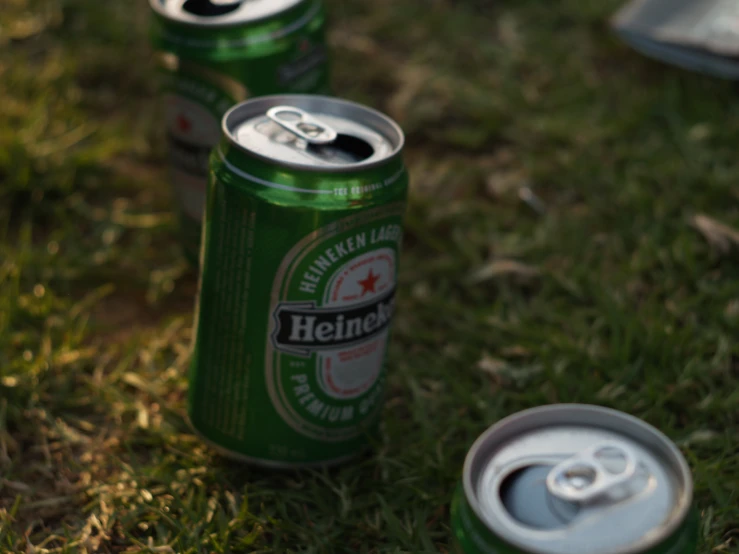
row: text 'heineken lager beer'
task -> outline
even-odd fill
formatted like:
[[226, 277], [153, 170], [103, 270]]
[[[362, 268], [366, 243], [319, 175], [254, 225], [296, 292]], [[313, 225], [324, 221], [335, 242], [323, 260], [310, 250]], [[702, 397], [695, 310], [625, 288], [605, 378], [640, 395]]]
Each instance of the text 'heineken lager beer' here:
[[189, 416], [194, 429], [204, 438], [230, 455], [264, 465], [289, 467], [335, 463], [359, 453], [376, 430], [383, 402], [385, 360], [393, 311], [408, 178], [401, 156], [404, 138], [401, 129], [385, 115], [357, 104], [322, 96], [285, 95], [256, 98], [236, 106], [225, 115], [223, 126], [225, 137], [213, 153], [201, 253], [201, 272], [190, 381]]
[[691, 507], [693, 486], [689, 467], [678, 449], [665, 435], [637, 418], [614, 410], [588, 405], [565, 404], [540, 407], [510, 416], [489, 429], [475, 442], [466, 458], [462, 481], [452, 502], [452, 525], [459, 553], [472, 554], [694, 554], [696, 550], [698, 519], [696, 511]]
[[235, 104], [252, 96], [281, 93], [329, 93], [324, 31], [324, 12], [320, 0], [150, 0], [155, 16], [154, 38], [164, 76], [163, 89], [171, 178], [179, 212], [180, 226], [185, 254], [195, 264], [198, 255], [210, 151], [220, 138], [222, 116]]

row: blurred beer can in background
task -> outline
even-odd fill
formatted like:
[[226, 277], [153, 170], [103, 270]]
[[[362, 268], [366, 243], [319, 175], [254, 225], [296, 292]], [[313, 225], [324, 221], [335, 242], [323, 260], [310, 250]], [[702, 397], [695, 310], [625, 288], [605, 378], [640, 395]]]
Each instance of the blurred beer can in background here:
[[154, 13], [153, 39], [164, 78], [162, 88], [166, 126], [170, 175], [177, 208], [184, 253], [192, 263], [197, 264], [210, 151], [221, 137], [221, 117], [235, 104], [249, 97], [280, 93], [329, 94], [329, 80], [324, 28], [325, 18], [321, 0], [149, 0]]
[[589, 405], [564, 404], [539, 407], [509, 416], [490, 428], [474, 443], [465, 460], [462, 482], [453, 497], [451, 521], [458, 551], [463, 554], [695, 554], [698, 528], [697, 512], [692, 508], [693, 485], [689, 467], [679, 450], [664, 434], [635, 417], [610, 409]]

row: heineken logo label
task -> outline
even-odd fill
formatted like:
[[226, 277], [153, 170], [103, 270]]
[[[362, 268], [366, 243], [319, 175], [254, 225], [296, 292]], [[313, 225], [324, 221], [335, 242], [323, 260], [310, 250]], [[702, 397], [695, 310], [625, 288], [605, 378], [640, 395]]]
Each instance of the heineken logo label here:
[[398, 217], [391, 212], [372, 211], [376, 219], [368, 224], [352, 229], [348, 222], [361, 222], [363, 216], [356, 216], [323, 229], [301, 241], [283, 261], [283, 271], [274, 284], [278, 297], [273, 294], [270, 332], [268, 340], [268, 387], [274, 404], [288, 424], [306, 436], [328, 441], [345, 440], [358, 435], [378, 417], [384, 386], [384, 361], [395, 304], [397, 254], [402, 233]]
[[168, 153], [175, 196], [183, 213], [196, 222], [201, 222], [205, 203], [209, 158], [212, 146], [216, 144], [220, 135], [219, 120], [205, 107], [194, 101], [176, 94], [167, 94], [165, 98], [165, 118], [167, 125]]
[[220, 140], [221, 134], [220, 120], [223, 113], [233, 105], [233, 100], [215, 84], [181, 70], [177, 72], [166, 74], [165, 88], [166, 92], [163, 99], [168, 142], [168, 155], [174, 192], [181, 210], [190, 220], [194, 220], [198, 225], [202, 218], [205, 203], [210, 154], [213, 146]]
[[[277, 327], [274, 337], [275, 346], [284, 351], [304, 355], [317, 350], [328, 350], [341, 346], [349, 346], [356, 343], [360, 343], [384, 331], [389, 324], [394, 306], [394, 289], [377, 300], [346, 309], [319, 308], [313, 303], [289, 303], [280, 305], [276, 311]], [[366, 278], [361, 285], [365, 287], [364, 291], [374, 290], [373, 282], [381, 277], [374, 275], [371, 268]]]
[[319, 44], [314, 44], [307, 36], [297, 42], [296, 56], [295, 59], [280, 66], [277, 70], [277, 79], [279, 84], [284, 87], [291, 86], [297, 81], [306, 77], [313, 73], [323, 69], [327, 62], [327, 55], [325, 47]]
[[165, 107], [165, 116], [168, 132], [171, 138], [194, 147], [209, 148], [216, 144], [220, 138], [220, 121], [212, 112], [203, 105], [180, 95], [168, 94], [164, 97]]
[[169, 152], [169, 160], [172, 166], [188, 174], [200, 177], [204, 181], [208, 174], [209, 158], [211, 150], [211, 146], [198, 146], [176, 137], [174, 133], [168, 134]]

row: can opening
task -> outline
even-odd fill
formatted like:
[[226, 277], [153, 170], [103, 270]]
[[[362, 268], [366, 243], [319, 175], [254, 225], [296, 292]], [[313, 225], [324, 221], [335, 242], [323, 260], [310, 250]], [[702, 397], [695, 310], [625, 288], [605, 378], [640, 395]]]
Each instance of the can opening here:
[[552, 530], [565, 527], [574, 520], [580, 510], [579, 504], [562, 500], [549, 493], [546, 483], [547, 476], [551, 470], [551, 466], [541, 465], [533, 465], [518, 469], [505, 477], [499, 488], [500, 499], [508, 514], [519, 523], [532, 528], [543, 530]]
[[200, 16], [211, 17], [224, 15], [232, 12], [238, 9], [244, 1], [239, 0], [227, 2], [215, 0], [186, 0], [183, 6], [183, 10], [191, 14]]
[[336, 164], [351, 164], [360, 162], [369, 158], [374, 154], [374, 148], [366, 141], [357, 137], [345, 134], [339, 133], [334, 141], [327, 144], [309, 144], [306, 149], [310, 154], [324, 161]]

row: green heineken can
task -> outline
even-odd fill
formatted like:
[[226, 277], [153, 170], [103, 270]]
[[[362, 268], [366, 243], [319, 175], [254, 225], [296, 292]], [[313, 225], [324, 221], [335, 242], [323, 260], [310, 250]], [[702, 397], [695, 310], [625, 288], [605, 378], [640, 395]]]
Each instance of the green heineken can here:
[[614, 410], [589, 405], [563, 404], [530, 409], [506, 418], [486, 431], [473, 445], [465, 461], [462, 481], [452, 502], [451, 521], [458, 553], [468, 554], [695, 554], [698, 528], [697, 512], [692, 508], [692, 481], [689, 467], [677, 447], [662, 433], [637, 418]]
[[170, 175], [178, 211], [184, 252], [191, 262], [197, 264], [210, 152], [220, 138], [220, 122], [226, 111], [248, 97], [281, 93], [330, 94], [324, 31], [324, 11], [319, 0], [150, 0], [154, 15], [154, 40], [163, 74], [163, 100], [168, 144]]
[[323, 96], [285, 95], [255, 98], [230, 109], [223, 121], [224, 140], [213, 152], [200, 262], [201, 268], [190, 377], [189, 418], [196, 433], [228, 455], [265, 466], [292, 467], [335, 464], [362, 451], [376, 431], [383, 402], [386, 353], [393, 311], [408, 178], [401, 156], [404, 137], [399, 127], [383, 114], [357, 104]]

